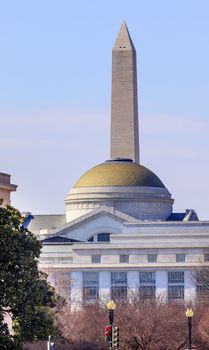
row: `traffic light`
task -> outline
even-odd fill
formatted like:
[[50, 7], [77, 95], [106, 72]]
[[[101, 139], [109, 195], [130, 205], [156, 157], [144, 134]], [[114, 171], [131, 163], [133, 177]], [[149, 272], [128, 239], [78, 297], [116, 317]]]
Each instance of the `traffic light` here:
[[113, 327], [112, 332], [112, 348], [116, 350], [117, 349], [119, 349], [119, 327], [115, 327], [117, 326]]
[[110, 325], [106, 325], [105, 328], [105, 339], [107, 343], [111, 343], [112, 333], [112, 326]]

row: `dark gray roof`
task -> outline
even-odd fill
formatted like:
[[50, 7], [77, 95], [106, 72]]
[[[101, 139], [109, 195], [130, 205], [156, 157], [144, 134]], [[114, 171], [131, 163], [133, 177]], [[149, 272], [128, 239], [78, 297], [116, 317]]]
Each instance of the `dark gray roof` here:
[[183, 221], [184, 217], [185, 217], [185, 213], [172, 213], [167, 220], [168, 221]]
[[28, 230], [38, 235], [39, 234], [41, 229], [48, 229], [49, 231], [55, 229], [56, 229], [65, 224], [66, 224], [66, 218], [65, 214], [52, 214], [50, 215], [34, 215], [33, 214], [34, 218], [30, 223]]
[[194, 211], [196, 210], [190, 209], [186, 209], [186, 211], [182, 213], [172, 213], [167, 220], [168, 221], [198, 221], [198, 217], [196, 212]]
[[61, 243], [61, 244], [65, 243], [82, 242], [82, 241], [77, 240], [61, 236], [53, 236], [55, 237], [50, 237], [43, 240], [42, 239], [42, 244], [46, 245], [49, 244], [57, 244]]

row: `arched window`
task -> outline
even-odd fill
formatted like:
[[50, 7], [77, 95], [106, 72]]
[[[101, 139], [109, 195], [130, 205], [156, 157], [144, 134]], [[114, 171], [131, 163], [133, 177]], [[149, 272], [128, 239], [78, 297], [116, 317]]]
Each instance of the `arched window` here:
[[110, 233], [99, 233], [95, 235], [90, 237], [88, 240], [88, 242], [109, 242], [110, 240]]
[[110, 240], [110, 233], [100, 233], [98, 234], [97, 235], [97, 241], [100, 242], [109, 242]]

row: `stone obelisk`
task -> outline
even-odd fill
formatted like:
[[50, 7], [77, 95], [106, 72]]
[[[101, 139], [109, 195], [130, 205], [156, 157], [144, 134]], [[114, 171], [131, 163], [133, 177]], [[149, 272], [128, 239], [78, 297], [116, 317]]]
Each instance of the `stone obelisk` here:
[[111, 148], [110, 155], [111, 159], [116, 158], [130, 158], [139, 164], [139, 150], [138, 115], [137, 88], [136, 52], [127, 27], [125, 21], [122, 24], [121, 28], [112, 51], [112, 84], [111, 117]]

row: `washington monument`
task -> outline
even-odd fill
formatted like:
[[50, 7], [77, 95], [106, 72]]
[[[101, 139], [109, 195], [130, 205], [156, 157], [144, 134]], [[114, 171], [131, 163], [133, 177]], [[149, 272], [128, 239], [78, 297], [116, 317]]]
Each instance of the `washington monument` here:
[[111, 159], [118, 158], [130, 158], [135, 162], [139, 163], [139, 143], [138, 120], [137, 86], [136, 50], [135, 49], [126, 25], [125, 20], [122, 24], [121, 28], [112, 51], [112, 94], [111, 117], [111, 144], [110, 157]]

